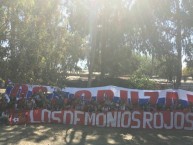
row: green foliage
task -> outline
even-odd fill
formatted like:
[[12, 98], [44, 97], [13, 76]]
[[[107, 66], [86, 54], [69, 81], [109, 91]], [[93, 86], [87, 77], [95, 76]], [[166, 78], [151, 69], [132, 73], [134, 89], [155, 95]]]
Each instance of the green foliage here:
[[151, 77], [155, 72], [155, 70], [153, 70], [153, 66], [152, 63], [156, 64], [156, 61], [152, 62], [152, 60], [150, 56], [140, 55], [136, 55], [136, 57], [139, 63], [140, 64], [136, 65], [137, 70], [133, 73], [131, 74], [138, 74]]
[[160, 77], [164, 78], [170, 81], [175, 81], [175, 77], [177, 77], [177, 65], [179, 65], [175, 62], [177, 62], [177, 57], [176, 55], [168, 54], [169, 55], [164, 55], [166, 56], [162, 57], [162, 60], [158, 61], [157, 68], [156, 66], [157, 73]]
[[[191, 1], [169, 0], [142, 0], [129, 1], [123, 0], [78, 0], [65, 1], [61, 0], [1, 0], [0, 6], [0, 76], [4, 79], [10, 78], [14, 82], [25, 83], [32, 79], [35, 83], [50, 84], [54, 85], [65, 81], [68, 72], [78, 68], [77, 65], [80, 60], [86, 60], [91, 80], [93, 71], [101, 72], [101, 79], [107, 76], [114, 77], [118, 77], [122, 75], [131, 75], [135, 73], [147, 76], [158, 75], [169, 80], [176, 78], [178, 83], [181, 81], [181, 69], [182, 65], [181, 60], [184, 52], [189, 67], [191, 67], [193, 53], [192, 40], [193, 29], [192, 25], [193, 9]], [[141, 77], [142, 82], [139, 86], [133, 82], [134, 87], [140, 88], [145, 87], [144, 83], [148, 80]]]
[[4, 79], [10, 78], [13, 82], [26, 83], [31, 79], [32, 79], [34, 83], [47, 84], [52, 84], [56, 85], [59, 80], [64, 80], [68, 71], [76, 67], [79, 60], [84, 58], [83, 56], [84, 48], [81, 46], [84, 45], [83, 39], [75, 33], [70, 31], [67, 26], [67, 18], [60, 8], [62, 7], [60, 0], [50, 0], [46, 1], [42, 0], [15, 0], [14, 2], [10, 1], [5, 1], [1, 2], [0, 11], [2, 21], [0, 21], [0, 32], [2, 32], [0, 38], [0, 52], [2, 52], [0, 56], [0, 68], [1, 66], [0, 74]]
[[158, 83], [157, 85], [154, 81], [150, 80], [150, 78], [144, 75], [136, 73], [136, 74], [133, 75], [129, 78], [128, 83], [129, 87], [127, 88], [140, 89], [145, 89], [149, 90], [160, 89]]
[[[106, 77], [102, 79], [98, 78], [93, 81], [93, 87], [105, 86], [112, 85], [122, 87], [134, 89], [145, 89], [149, 90], [160, 89], [160, 85], [149, 78], [149, 77], [139, 73], [136, 73], [128, 77], [128, 79], [124, 78], [126, 79], [110, 77]], [[81, 85], [77, 86], [78, 87], [85, 87], [87, 86], [83, 83], [85, 82], [81, 82]], [[77, 84], [79, 84], [78, 81]]]

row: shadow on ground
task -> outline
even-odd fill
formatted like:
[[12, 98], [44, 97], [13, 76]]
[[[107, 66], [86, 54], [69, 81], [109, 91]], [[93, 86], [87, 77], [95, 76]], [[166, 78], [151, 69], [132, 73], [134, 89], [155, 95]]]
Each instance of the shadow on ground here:
[[66, 144], [67, 145], [104, 145], [108, 144], [117, 145], [142, 145], [140, 144], [147, 145], [174, 145], [172, 144], [179, 145], [193, 145], [193, 140], [192, 131], [176, 130], [156, 130], [134, 129], [112, 128], [101, 128], [86, 126], [71, 126], [56, 124], [45, 124], [43, 125], [31, 125], [23, 126], [25, 125], [13, 126], [0, 126], [0, 145], [14, 144], [31, 145], [35, 144], [56, 145]]

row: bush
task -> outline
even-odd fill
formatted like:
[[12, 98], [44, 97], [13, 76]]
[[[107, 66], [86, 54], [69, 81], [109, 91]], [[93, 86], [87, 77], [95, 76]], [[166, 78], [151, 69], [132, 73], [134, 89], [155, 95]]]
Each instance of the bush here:
[[[149, 90], [160, 89], [158, 84], [153, 81], [149, 79], [150, 78], [144, 75], [139, 74], [141, 73], [137, 73], [129, 77], [129, 79], [124, 79], [111, 77], [107, 77], [100, 79], [102, 78], [97, 78], [92, 81], [92, 87], [96, 87], [107, 86], [111, 85], [120, 87], [136, 89], [145, 89]], [[77, 80], [66, 80], [65, 83], [66, 86], [71, 87], [78, 87], [82, 88], [87, 87], [87, 81]]]
[[153, 81], [149, 79], [149, 77], [139, 74], [135, 74], [133, 75], [132, 75], [128, 81], [129, 88], [138, 89], [145, 89], [149, 90], [150, 89], [154, 90], [155, 89], [159, 89], [159, 88], [158, 84]]
[[128, 80], [124, 79], [118, 78], [109, 77], [98, 80], [94, 80], [92, 84], [92, 87], [106, 86], [111, 85], [121, 87], [136, 89], [145, 89], [150, 90], [159, 89], [159, 85], [155, 82], [149, 79], [149, 77], [143, 75], [137, 74], [130, 76]]

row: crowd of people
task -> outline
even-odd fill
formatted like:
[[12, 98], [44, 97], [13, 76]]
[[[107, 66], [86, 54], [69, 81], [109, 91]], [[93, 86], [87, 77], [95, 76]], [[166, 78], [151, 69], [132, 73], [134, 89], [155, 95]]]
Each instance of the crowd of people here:
[[21, 95], [20, 99], [16, 96], [10, 96], [5, 93], [1, 94], [0, 95], [0, 117], [3, 118], [7, 117], [6, 114], [9, 114], [12, 110], [12, 112], [17, 111], [21, 111], [37, 109], [46, 109], [54, 111], [65, 110], [77, 110], [87, 112], [97, 112], [118, 111], [132, 111], [136, 110], [141, 111], [163, 111], [167, 110], [172, 111], [178, 110], [183, 111], [189, 111], [193, 112], [193, 105], [191, 104], [185, 107], [185, 106], [181, 104], [179, 100], [174, 101], [172, 105], [168, 106], [164, 104], [159, 104], [153, 105], [148, 102], [144, 103], [141, 103], [133, 104], [126, 101], [121, 100], [115, 101], [110, 100], [108, 96], [107, 95], [103, 101], [97, 101], [96, 99], [92, 98], [91, 100], [87, 100], [83, 98], [72, 96], [67, 95], [63, 92], [59, 90], [55, 94], [55, 95], [50, 98], [49, 99], [50, 94], [40, 91], [34, 94], [27, 98]]
[[48, 94], [41, 91], [35, 94], [34, 94], [30, 97], [26, 98], [24, 97], [20, 97], [19, 99], [15, 96], [9, 96], [6, 94], [1, 94], [0, 99], [0, 112], [11, 111], [39, 109], [46, 109], [55, 111], [64, 110], [76, 110], [88, 112], [100, 112], [113, 111], [117, 111], [121, 110], [123, 111], [127, 110], [131, 111], [135, 110], [148, 111], [163, 111], [168, 110], [172, 111], [177, 110], [188, 110], [192, 111], [193, 109], [192, 104], [189, 104], [189, 106], [185, 107], [179, 102], [181, 101], [175, 101], [172, 105], [168, 106], [162, 104], [162, 105], [156, 104], [158, 105], [153, 105], [148, 102], [141, 104], [135, 104], [129, 103], [125, 101], [119, 100], [115, 102], [116, 101], [111, 101], [107, 95], [104, 100], [100, 102], [93, 98], [91, 100], [87, 100], [85, 99], [72, 96], [71, 97], [67, 96], [64, 92], [60, 91], [58, 91], [54, 97], [48, 98]]

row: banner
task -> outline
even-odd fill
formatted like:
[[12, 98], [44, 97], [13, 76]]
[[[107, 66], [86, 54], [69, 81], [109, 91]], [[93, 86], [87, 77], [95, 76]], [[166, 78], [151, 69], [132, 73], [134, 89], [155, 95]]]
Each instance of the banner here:
[[130, 89], [113, 86], [98, 87], [92, 88], [66, 88], [60, 89], [56, 87], [47, 86], [29, 85], [22, 85], [16, 84], [13, 86], [8, 86], [6, 90], [6, 93], [8, 96], [15, 97], [18, 99], [22, 97], [26, 98], [26, 99], [30, 97], [32, 95], [41, 91], [44, 92], [48, 93], [46, 97], [48, 98], [46, 99], [51, 99], [57, 96], [58, 96], [58, 90], [60, 90], [64, 93], [67, 98], [72, 98], [74, 97], [89, 101], [92, 99], [96, 100], [98, 102], [104, 101], [107, 98], [111, 101], [117, 102], [121, 100], [127, 103], [136, 104], [145, 104], [148, 102], [152, 104], [153, 105], [158, 104], [163, 105], [170, 106], [176, 102], [180, 103], [183, 107], [186, 107], [193, 104], [193, 92], [182, 90], [181, 89], [175, 90], [171, 89], [163, 90], [144, 90]]
[[[102, 127], [140, 128], [161, 129], [176, 129], [193, 130], [193, 92], [182, 90], [181, 89], [175, 90], [170, 89], [164, 90], [144, 90], [130, 89], [113, 86], [98, 87], [92, 88], [59, 88], [50, 86], [28, 85], [22, 85], [16, 84], [13, 86], [7, 86], [5, 97], [9, 105], [10, 100], [14, 101], [15, 110], [23, 110], [27, 109], [30, 111], [17, 111], [9, 112], [10, 116], [10, 124], [41, 123], [57, 123], [79, 125], [86, 125]], [[26, 108], [26, 103], [33, 103], [32, 108]], [[44, 97], [36, 95], [41, 92]], [[60, 110], [58, 111], [49, 111], [51, 110]]]
[[10, 124], [14, 125], [14, 124], [37, 123], [58, 123], [62, 124], [81, 125], [103, 127], [107, 127], [130, 128], [140, 128], [147, 129], [145, 128], [154, 129], [176, 129], [193, 130], [193, 113], [189, 112], [176, 111], [172, 112], [168, 111], [156, 112], [131, 111], [124, 111], [102, 112], [92, 112], [92, 113], [80, 111], [70, 110], [52, 111], [45, 109], [40, 109], [38, 110], [34, 110], [19, 112], [13, 112], [11, 115], [10, 120]]

